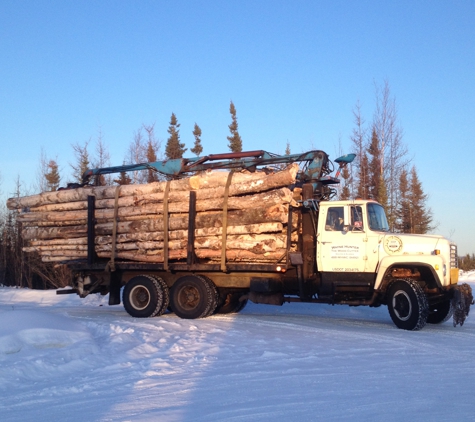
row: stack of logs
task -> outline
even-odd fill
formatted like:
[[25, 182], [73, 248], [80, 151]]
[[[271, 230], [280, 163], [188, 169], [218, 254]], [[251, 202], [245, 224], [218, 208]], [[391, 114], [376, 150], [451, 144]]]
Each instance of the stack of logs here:
[[[205, 172], [183, 179], [139, 185], [105, 186], [98, 187], [88, 186], [75, 189], [46, 192], [28, 197], [10, 198], [7, 203], [8, 208], [19, 210], [17, 220], [22, 222], [26, 252], [38, 252], [45, 262], [64, 261], [87, 258], [87, 232], [88, 196], [95, 196], [95, 250], [98, 257], [111, 259], [112, 253], [117, 259], [157, 263], [164, 262], [164, 245], [166, 241], [169, 260], [187, 259], [189, 204], [190, 191], [196, 191], [196, 210], [194, 247], [196, 256], [203, 262], [215, 262], [221, 259], [224, 238], [227, 262], [274, 262], [285, 255], [287, 244], [287, 228], [289, 205], [296, 205], [294, 196], [299, 192], [292, 192], [288, 186], [294, 183], [299, 165], [293, 164], [283, 170], [267, 174], [263, 171], [231, 173], [220, 171]], [[223, 238], [223, 220], [227, 229]]]

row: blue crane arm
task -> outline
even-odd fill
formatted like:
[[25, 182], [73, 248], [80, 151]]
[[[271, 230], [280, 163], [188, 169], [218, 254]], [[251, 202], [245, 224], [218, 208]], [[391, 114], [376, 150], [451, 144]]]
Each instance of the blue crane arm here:
[[[183, 177], [190, 173], [212, 169], [246, 169], [254, 172], [258, 167], [282, 164], [290, 164], [295, 162], [304, 163], [298, 176], [300, 181], [317, 182], [329, 177], [331, 170], [331, 162], [325, 152], [317, 150], [309, 151], [301, 154], [279, 155], [260, 150], [243, 152], [218, 154], [212, 154], [201, 157], [172, 159], [161, 161], [92, 169], [86, 170], [83, 175], [83, 183], [87, 183], [92, 177], [97, 175], [142, 170], [152, 170], [173, 178]], [[335, 160], [341, 167], [354, 159], [354, 154], [349, 154]]]

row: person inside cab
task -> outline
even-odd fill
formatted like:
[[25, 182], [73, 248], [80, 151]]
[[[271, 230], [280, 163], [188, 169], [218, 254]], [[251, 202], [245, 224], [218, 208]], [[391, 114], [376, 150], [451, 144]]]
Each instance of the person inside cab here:
[[339, 231], [343, 230], [344, 219], [343, 218], [343, 207], [330, 207], [329, 210], [327, 217], [325, 228], [328, 231]]

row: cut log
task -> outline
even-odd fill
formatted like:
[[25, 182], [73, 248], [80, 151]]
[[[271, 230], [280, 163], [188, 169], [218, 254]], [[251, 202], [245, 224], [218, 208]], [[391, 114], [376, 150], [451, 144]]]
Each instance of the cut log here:
[[[251, 234], [274, 233], [282, 233], [283, 227], [282, 223], [262, 223], [264, 224], [259, 224], [240, 226], [231, 226], [227, 228], [227, 235]], [[161, 241], [164, 239], [164, 235], [163, 231], [158, 232], [144, 232], [119, 234], [116, 239], [117, 243], [140, 241]], [[222, 235], [222, 227], [210, 227], [210, 228], [195, 229], [195, 237], [197, 238]], [[169, 232], [169, 239], [171, 240], [188, 239], [188, 230], [175, 230]], [[96, 243], [98, 245], [112, 243], [112, 236], [96, 236]]]
[[[228, 198], [228, 210], [243, 210], [255, 207], [263, 203], [269, 206], [280, 204], [287, 204], [292, 202], [292, 193], [287, 187], [274, 190], [258, 194], [239, 197]], [[17, 220], [21, 222], [30, 224], [36, 222], [51, 222], [72, 221], [77, 220], [84, 221], [87, 217], [87, 210], [79, 210], [79, 211], [45, 212], [30, 212], [17, 215]], [[129, 207], [122, 207], [117, 209], [119, 217], [142, 215], [163, 214], [163, 204], [147, 205]], [[215, 198], [196, 202], [196, 212], [222, 210], [224, 206], [224, 198]], [[189, 209], [189, 202], [169, 203], [168, 207], [169, 213], [186, 213]], [[95, 212], [96, 219], [106, 220], [114, 218], [114, 209], [97, 209]]]
[[[264, 223], [259, 224], [240, 226], [229, 226], [226, 232], [231, 235], [246, 234], [282, 233], [284, 226], [280, 223]], [[141, 241], [163, 241], [164, 237], [164, 232], [144, 232], [142, 233], [127, 233], [118, 235], [116, 241], [118, 243]], [[87, 237], [44, 240], [30, 240], [30, 246], [81, 245], [87, 245]], [[195, 230], [195, 237], [218, 236], [222, 234], [222, 227], [211, 227]], [[183, 239], [187, 239], [188, 235], [188, 230], [176, 230], [169, 232], [169, 239], [174, 240]], [[96, 245], [112, 244], [112, 236], [97, 236], [95, 240]]]
[[[247, 210], [237, 210], [228, 212], [228, 226], [239, 226], [251, 224], [270, 223], [287, 223], [288, 215], [288, 206], [279, 204], [269, 208], [255, 208]], [[22, 231], [22, 235], [25, 240], [30, 240], [34, 239], [41, 240], [60, 238], [73, 238], [82, 237], [87, 234], [87, 229], [86, 224], [82, 225], [62, 227], [27, 227]], [[117, 233], [130, 233], [163, 232], [164, 226], [163, 218], [152, 219], [124, 222], [118, 222], [117, 227]], [[222, 213], [218, 212], [203, 212], [196, 215], [196, 227], [199, 229], [204, 229], [208, 230], [222, 227]], [[173, 215], [169, 220], [169, 230], [187, 230], [188, 226], [188, 214]], [[113, 223], [96, 224], [96, 234], [100, 236], [112, 234]]]
[[79, 238], [62, 239], [40, 240], [33, 240], [29, 242], [31, 246], [52, 246], [75, 245], [87, 245], [87, 237], [83, 237]]
[[26, 227], [22, 232], [22, 236], [24, 240], [41, 239], [55, 239], [59, 238], [62, 239], [82, 237], [87, 234], [87, 227], [84, 225], [80, 226], [56, 227]]
[[[95, 196], [96, 200], [109, 199], [115, 198], [117, 186], [94, 187], [90, 186], [81, 188], [51, 192], [44, 192], [40, 194], [24, 197], [11, 198], [7, 200], [7, 205], [8, 209], [19, 209], [31, 207], [38, 207], [42, 205], [75, 202], [86, 201], [88, 196]], [[201, 173], [185, 179], [175, 180], [170, 182], [170, 191], [181, 191], [198, 190], [225, 186], [227, 179], [228, 172], [215, 171]], [[155, 183], [136, 185], [124, 185], [120, 186], [119, 197], [147, 195], [164, 192], [167, 182], [153, 182]], [[264, 172], [257, 172], [253, 173], [233, 173], [233, 189], [240, 190], [239, 185], [243, 183], [256, 182], [254, 188], [258, 188], [261, 192], [267, 189], [264, 185], [263, 179], [267, 177]], [[284, 186], [294, 182], [296, 174], [298, 170], [298, 164], [294, 164], [288, 167], [288, 175], [294, 180], [279, 186]], [[287, 177], [284, 170], [276, 174], [281, 174]], [[268, 185], [272, 186], [273, 182]]]
[[[221, 263], [223, 242], [226, 248], [225, 255], [228, 262], [278, 263], [286, 259], [286, 247], [290, 244], [295, 246], [297, 238], [298, 218], [293, 218], [291, 243], [287, 240], [288, 233], [287, 226], [290, 206], [296, 206], [301, 194], [292, 191], [287, 187], [295, 181], [298, 165], [293, 165], [282, 171], [269, 175], [259, 172], [252, 174], [235, 172], [225, 201], [225, 186], [229, 172], [211, 172], [176, 181], [116, 187], [87, 187], [66, 191], [52, 192], [9, 200], [9, 207], [32, 207], [18, 215], [17, 220], [23, 224], [24, 252], [38, 252], [44, 262], [52, 262], [81, 259], [88, 257], [87, 224], [87, 196], [94, 195], [96, 199], [94, 220], [95, 252], [101, 259], [110, 260], [113, 250], [115, 259], [142, 262], [164, 262], [164, 249], [167, 244], [167, 259], [173, 263], [188, 259], [190, 190], [196, 189], [194, 247], [194, 254], [200, 263]], [[168, 185], [170, 189], [167, 198], [167, 215], [163, 216], [164, 204], [164, 192]], [[227, 236], [223, 237], [223, 221], [225, 217]], [[112, 235], [113, 229], [115, 234], [114, 244]]]
[[[265, 254], [255, 254], [249, 251], [235, 250], [230, 250], [226, 251], [226, 259], [230, 262], [244, 262], [267, 263], [276, 263], [276, 264], [286, 256], [286, 250], [285, 249], [274, 252], [270, 252]], [[163, 263], [164, 261], [163, 253], [158, 251], [155, 253], [145, 253], [123, 252], [119, 252], [115, 255], [117, 259], [154, 263]], [[208, 259], [217, 262], [221, 259], [221, 253], [218, 251], [212, 251], [203, 249], [198, 252], [197, 256], [202, 259]], [[169, 259], [186, 259], [186, 251], [170, 251]], [[109, 258], [110, 253], [102, 252], [97, 255], [101, 258]]]
[[61, 254], [61, 251], [87, 251], [87, 245], [76, 244], [65, 244], [61, 245], [39, 246], [22, 247], [22, 250], [26, 252], [38, 252], [42, 255], [49, 255], [49, 252], [58, 252], [58, 254]]
[[[261, 173], [253, 173], [253, 179], [236, 183], [234, 179], [238, 177], [239, 172], [233, 176], [233, 182], [230, 186], [228, 196], [232, 197], [240, 195], [259, 193], [288, 186], [295, 182], [295, 176], [299, 166], [293, 165], [284, 170], [268, 175]], [[135, 207], [140, 205], [163, 202], [164, 194], [162, 190], [161, 192], [139, 195], [123, 196], [118, 199], [118, 207]], [[81, 210], [87, 210], [87, 201], [83, 201], [56, 203], [34, 207], [30, 207], [29, 212], [35, 212], [68, 211]], [[196, 191], [198, 201], [211, 199], [222, 198], [224, 195], [224, 186], [202, 188]], [[176, 190], [169, 193], [169, 202], [184, 202], [188, 203], [189, 197], [189, 192]], [[113, 209], [115, 205], [115, 199], [96, 199], [95, 205], [96, 209], [110, 208]], [[220, 172], [219, 178], [222, 179], [227, 173]], [[256, 175], [260, 175], [260, 179], [255, 179]]]

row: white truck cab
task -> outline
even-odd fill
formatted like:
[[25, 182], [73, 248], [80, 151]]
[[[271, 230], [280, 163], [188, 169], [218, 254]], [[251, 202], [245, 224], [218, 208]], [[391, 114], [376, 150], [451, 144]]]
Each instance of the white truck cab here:
[[[409, 321], [405, 320], [409, 312], [406, 308], [420, 306], [423, 314], [421, 320], [428, 319], [428, 323], [451, 317], [453, 310], [448, 300], [438, 301], [446, 292], [458, 282], [457, 253], [457, 246], [443, 236], [390, 233], [389, 227], [383, 207], [373, 200], [352, 200], [320, 202], [316, 238], [316, 254], [317, 270], [322, 276], [322, 291], [333, 294], [337, 291], [358, 287], [368, 295], [379, 292], [384, 299], [380, 302], [387, 304], [393, 321], [401, 328], [417, 329], [418, 320]], [[421, 303], [414, 302], [413, 296], [421, 296]], [[443, 311], [436, 312], [443, 307]]]

